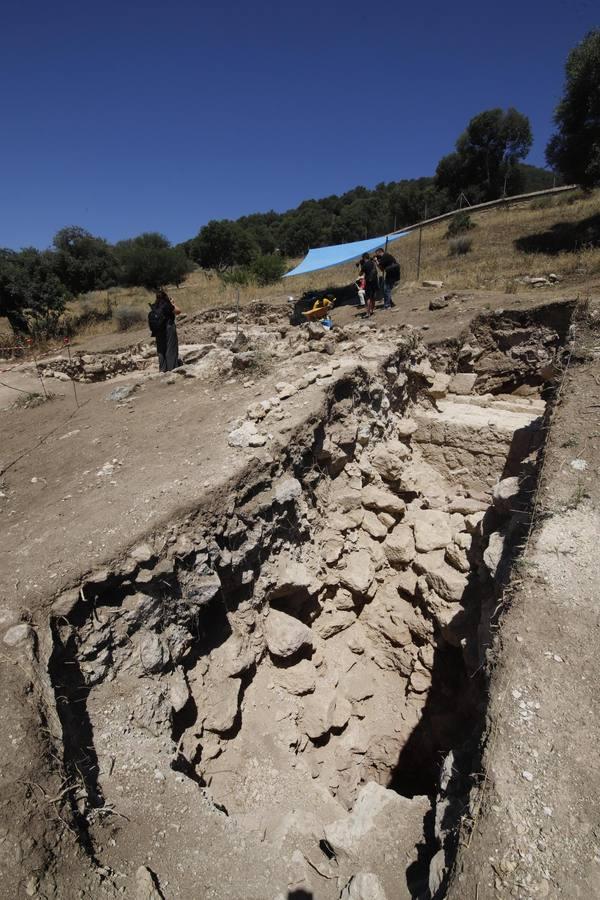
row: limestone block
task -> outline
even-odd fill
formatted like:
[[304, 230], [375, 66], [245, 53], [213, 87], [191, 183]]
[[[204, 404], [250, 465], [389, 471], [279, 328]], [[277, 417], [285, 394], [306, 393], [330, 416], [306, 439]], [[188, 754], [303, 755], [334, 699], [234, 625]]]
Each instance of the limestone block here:
[[365, 596], [374, 578], [375, 572], [372, 560], [370, 555], [364, 548], [360, 550], [350, 553], [346, 559], [346, 566], [340, 573], [339, 580], [341, 585], [351, 591], [353, 595]]
[[427, 572], [426, 576], [429, 587], [447, 601], [459, 601], [462, 597], [467, 585], [467, 578], [461, 573], [444, 562], [439, 567], [432, 571]]
[[425, 553], [417, 553], [413, 561], [413, 568], [420, 576], [430, 571], [435, 571], [444, 562], [445, 556], [445, 548], [436, 550]]
[[347, 854], [353, 855], [361, 849], [364, 843], [377, 828], [384, 828], [386, 833], [395, 834], [396, 840], [401, 841], [404, 833], [411, 833], [411, 820], [417, 815], [422, 815], [426, 806], [422, 797], [408, 799], [374, 782], [369, 782], [360, 788], [353, 809], [348, 815], [325, 826], [324, 831], [326, 840], [337, 855]]
[[405, 440], [411, 438], [413, 434], [417, 431], [418, 427], [417, 423], [410, 416], [399, 420], [397, 427], [397, 433], [400, 438]]
[[353, 596], [350, 591], [344, 588], [339, 588], [333, 600], [335, 606], [338, 609], [346, 611], [351, 611], [355, 610], [355, 604]]
[[386, 557], [389, 563], [395, 568], [404, 567], [412, 561], [415, 555], [415, 543], [413, 531], [410, 525], [400, 524], [393, 529], [393, 530], [386, 538], [383, 545]]
[[319, 584], [305, 564], [297, 560], [291, 559], [287, 556], [283, 556], [278, 564], [275, 576], [275, 586], [269, 593], [269, 599], [278, 599], [289, 595], [300, 594], [312, 595], [318, 591]]
[[289, 693], [300, 696], [314, 692], [315, 688], [317, 672], [314, 666], [310, 661], [303, 659], [296, 665], [289, 669], [274, 669], [274, 680], [285, 690]]
[[448, 511], [451, 513], [459, 513], [465, 516], [473, 513], [482, 511], [485, 512], [489, 505], [483, 501], [482, 501], [468, 497], [455, 497], [448, 506]]
[[362, 872], [353, 876], [343, 889], [340, 895], [340, 900], [386, 900], [386, 895], [379, 879], [374, 873], [366, 873]]
[[402, 569], [398, 574], [397, 584], [398, 590], [412, 598], [414, 595], [416, 589], [417, 577], [416, 573], [410, 568]]
[[489, 537], [488, 546], [483, 554], [484, 562], [491, 576], [495, 577], [504, 553], [506, 538], [505, 532], [493, 532]]
[[447, 546], [445, 553], [445, 558], [448, 563], [462, 573], [468, 573], [470, 570], [470, 564], [465, 550], [454, 542]]
[[346, 629], [353, 625], [356, 620], [354, 612], [347, 610], [329, 609], [325, 609], [316, 621], [313, 626], [318, 635], [325, 640]]
[[139, 655], [143, 671], [147, 673], [157, 673], [163, 670], [167, 666], [170, 656], [168, 648], [159, 635], [154, 632], [146, 631], [141, 631], [139, 638]]
[[414, 534], [416, 547], [421, 553], [445, 547], [452, 539], [452, 532], [448, 514], [438, 509], [421, 510], [421, 512], [414, 520]]
[[204, 707], [200, 709], [200, 715], [204, 714], [204, 727], [210, 732], [225, 733], [233, 727], [238, 710], [241, 682], [234, 678], [209, 682], [207, 688]]
[[467, 395], [472, 393], [477, 379], [477, 373], [457, 373], [452, 378], [449, 385], [449, 393], [460, 395]]
[[388, 532], [388, 529], [374, 512], [368, 509], [363, 518], [362, 527], [372, 537], [377, 540], [383, 540], [386, 536]]
[[509, 477], [498, 482], [493, 489], [493, 502], [495, 507], [502, 511], [509, 511], [515, 499], [519, 493], [519, 479], [516, 477]]
[[367, 509], [373, 510], [377, 512], [387, 512], [398, 517], [402, 515], [405, 509], [405, 505], [403, 501], [390, 491], [385, 488], [370, 485], [362, 489], [361, 496], [362, 505]]
[[444, 373], [436, 373], [433, 381], [429, 387], [427, 393], [434, 399], [440, 399], [446, 396], [451, 378], [450, 376]]
[[266, 642], [270, 653], [276, 656], [286, 658], [294, 655], [303, 647], [312, 645], [313, 640], [311, 629], [295, 618], [277, 610], [271, 609], [266, 622], [265, 631]]
[[377, 445], [371, 455], [371, 462], [374, 468], [381, 476], [385, 481], [397, 481], [401, 475], [405, 465], [405, 461], [410, 457], [411, 453], [407, 445], [398, 440], [393, 440], [385, 443]]

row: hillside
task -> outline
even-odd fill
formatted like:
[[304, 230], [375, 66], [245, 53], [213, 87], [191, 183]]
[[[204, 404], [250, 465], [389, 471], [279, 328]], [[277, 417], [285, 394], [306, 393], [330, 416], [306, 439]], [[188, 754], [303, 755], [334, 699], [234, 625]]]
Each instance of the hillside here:
[[[261, 253], [272, 253], [277, 249], [287, 257], [305, 254], [309, 246], [320, 246], [357, 240], [393, 231], [430, 216], [438, 215], [456, 208], [458, 194], [439, 187], [432, 176], [393, 182], [380, 182], [372, 190], [360, 185], [343, 194], [303, 201], [295, 208], [279, 213], [272, 211], [244, 216], [236, 220], [246, 239], [252, 242]], [[514, 169], [507, 186], [507, 194], [512, 195], [552, 187], [555, 179], [551, 172], [535, 166], [519, 164]], [[183, 243], [184, 250], [201, 261], [195, 238]], [[468, 197], [471, 203], [494, 198], [481, 193], [481, 188], [472, 188], [477, 194]]]
[[[600, 212], [600, 191], [588, 195], [568, 195], [554, 201], [548, 199], [519, 204], [513, 207], [484, 211], [471, 215], [475, 227], [468, 234], [473, 248], [466, 255], [455, 257], [448, 256], [447, 222], [426, 227], [422, 234], [420, 279], [441, 279], [449, 289], [485, 289], [511, 293], [518, 287], [518, 277], [556, 273], [565, 285], [576, 286], [600, 276], [600, 249], [598, 235]], [[351, 282], [355, 276], [355, 265], [351, 264], [289, 279], [268, 287], [244, 286], [240, 287], [240, 301], [242, 305], [256, 299], [281, 300], [291, 295], [298, 297], [305, 291], [339, 286]], [[199, 269], [192, 273], [183, 285], [171, 290], [178, 304], [186, 313], [235, 303], [236, 289], [223, 283], [216, 274]], [[151, 295], [143, 289], [112, 289], [108, 292], [95, 292], [71, 305], [71, 313], [80, 314], [83, 309], [104, 307], [108, 296], [118, 309], [131, 311], [133, 322], [142, 325]], [[414, 286], [417, 280], [418, 232], [390, 244], [390, 250], [399, 257], [402, 268], [401, 288]], [[566, 249], [556, 253], [527, 252], [518, 248], [558, 239]], [[108, 320], [91, 326], [87, 333], [102, 333], [115, 330], [115, 322]], [[588, 245], [576, 251], [567, 249], [578, 240]]]

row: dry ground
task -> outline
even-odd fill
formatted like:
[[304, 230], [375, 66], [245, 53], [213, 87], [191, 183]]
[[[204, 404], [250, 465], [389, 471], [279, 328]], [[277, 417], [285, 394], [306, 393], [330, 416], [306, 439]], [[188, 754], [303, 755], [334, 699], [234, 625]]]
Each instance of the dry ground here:
[[[490, 704], [491, 738], [485, 764], [486, 778], [472, 837], [467, 835], [450, 895], [455, 898], [514, 897], [597, 897], [598, 872], [599, 716], [596, 693], [600, 644], [596, 598], [600, 574], [597, 567], [600, 373], [598, 366], [598, 332], [582, 330], [551, 432], [539, 504], [544, 516], [525, 556], [523, 583], [515, 583], [514, 603], [502, 626], [503, 641]], [[3, 629], [25, 618], [43, 626], [51, 599], [64, 587], [119, 555], [143, 535], [205, 503], [209, 485], [214, 503], [223, 503], [229, 484], [253, 458], [259, 466], [262, 451], [235, 452], [227, 444], [227, 423], [278, 381], [299, 374], [293, 359], [254, 385], [148, 382], [132, 405], [116, 405], [105, 398], [118, 381], [78, 386], [80, 407], [74, 406], [71, 384], [52, 384], [59, 398], [36, 409], [1, 409], [0, 510], [4, 529], [0, 558], [1, 621]], [[1, 654], [3, 728], [0, 737], [2, 797], [22, 803], [23, 816], [33, 823], [28, 840], [13, 841], [22, 817], [0, 824], [0, 866], [8, 896], [18, 896], [12, 878], [24, 861], [44, 867], [43, 835], [53, 828], [66, 869], [77, 862], [71, 843], [61, 835], [54, 798], [63, 792], [45, 742], [48, 723], [38, 717], [32, 700], [42, 696], [46, 685], [30, 680], [7, 650]], [[422, 277], [442, 277], [459, 294], [446, 309], [433, 312], [427, 307], [434, 292], [404, 284], [398, 291], [396, 310], [375, 315], [373, 341], [377, 346], [391, 323], [408, 323], [423, 329], [422, 336], [431, 343], [453, 337], [480, 311], [502, 308], [523, 308], [562, 297], [599, 296], [598, 250], [581, 255], [583, 272], [573, 272], [574, 260], [528, 258], [522, 269], [514, 269], [521, 256], [511, 259], [512, 275], [553, 271], [566, 277], [557, 288], [505, 293], [506, 267], [500, 275], [489, 262], [491, 291], [475, 289], [486, 262], [476, 257], [477, 230], [472, 258], [459, 258], [460, 274], [440, 250], [437, 260], [432, 251]], [[322, 402], [322, 388], [312, 387], [276, 436], [271, 454], [286, 443], [288, 432]], [[145, 328], [138, 333], [98, 335], [80, 339], [79, 346], [97, 350], [126, 345], [148, 336]], [[507, 212], [486, 212], [487, 223], [497, 222], [498, 255], [506, 260]], [[588, 216], [596, 200], [560, 208], [560, 216]], [[556, 221], [556, 209], [531, 212], [530, 230], [540, 229], [540, 212]], [[409, 264], [412, 237], [399, 244], [405, 272]], [[356, 309], [338, 309], [335, 320], [341, 324], [354, 318]], [[196, 309], [191, 278], [184, 308]], [[115, 467], [110, 478], [96, 475], [107, 462]], [[9, 382], [22, 376], [13, 371], [0, 376]], [[574, 469], [571, 461], [582, 458], [587, 467]], [[524, 234], [522, 210], [515, 236]], [[29, 896], [42, 896], [31, 881]]]

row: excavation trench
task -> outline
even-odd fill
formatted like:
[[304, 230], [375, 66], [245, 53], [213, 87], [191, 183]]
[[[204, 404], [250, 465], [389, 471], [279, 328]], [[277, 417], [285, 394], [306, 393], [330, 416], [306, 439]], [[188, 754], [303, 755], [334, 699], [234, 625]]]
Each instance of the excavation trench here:
[[370, 872], [389, 898], [443, 896], [461, 815], [465, 812], [486, 711], [485, 665], [495, 619], [528, 518], [544, 433], [549, 365], [558, 367], [572, 309], [564, 308], [522, 321], [500, 315], [473, 327], [469, 340], [437, 347], [430, 357], [416, 342], [406, 339], [376, 375], [359, 370], [333, 384], [322, 413], [292, 439], [284, 456], [249, 472], [220, 503], [179, 523], [54, 604], [50, 674], [61, 724], [65, 767], [73, 781], [72, 808], [85, 848], [108, 873], [118, 872], [126, 860], [149, 864], [159, 875], [165, 896], [194, 896], [199, 883], [208, 897], [286, 897], [301, 889], [318, 898], [350, 897], [351, 879]]

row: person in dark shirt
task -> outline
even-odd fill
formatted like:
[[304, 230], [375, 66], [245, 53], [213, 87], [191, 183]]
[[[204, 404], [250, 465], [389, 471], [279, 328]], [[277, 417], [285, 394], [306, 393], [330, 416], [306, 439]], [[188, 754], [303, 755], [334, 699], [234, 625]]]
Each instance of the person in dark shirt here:
[[178, 350], [178, 339], [175, 318], [181, 311], [175, 304], [164, 289], [159, 289], [156, 293], [156, 298], [152, 308], [158, 312], [156, 329], [153, 333], [155, 337], [160, 372], [166, 372], [171, 371], [181, 365]]
[[384, 309], [389, 309], [394, 305], [392, 299], [392, 293], [393, 289], [400, 280], [400, 265], [394, 256], [380, 247], [374, 254], [379, 269], [383, 275]]
[[365, 278], [365, 288], [366, 314], [368, 318], [373, 314], [374, 310], [375, 301], [379, 287], [379, 278], [377, 268], [369, 253], [364, 253], [359, 263], [359, 274]]

